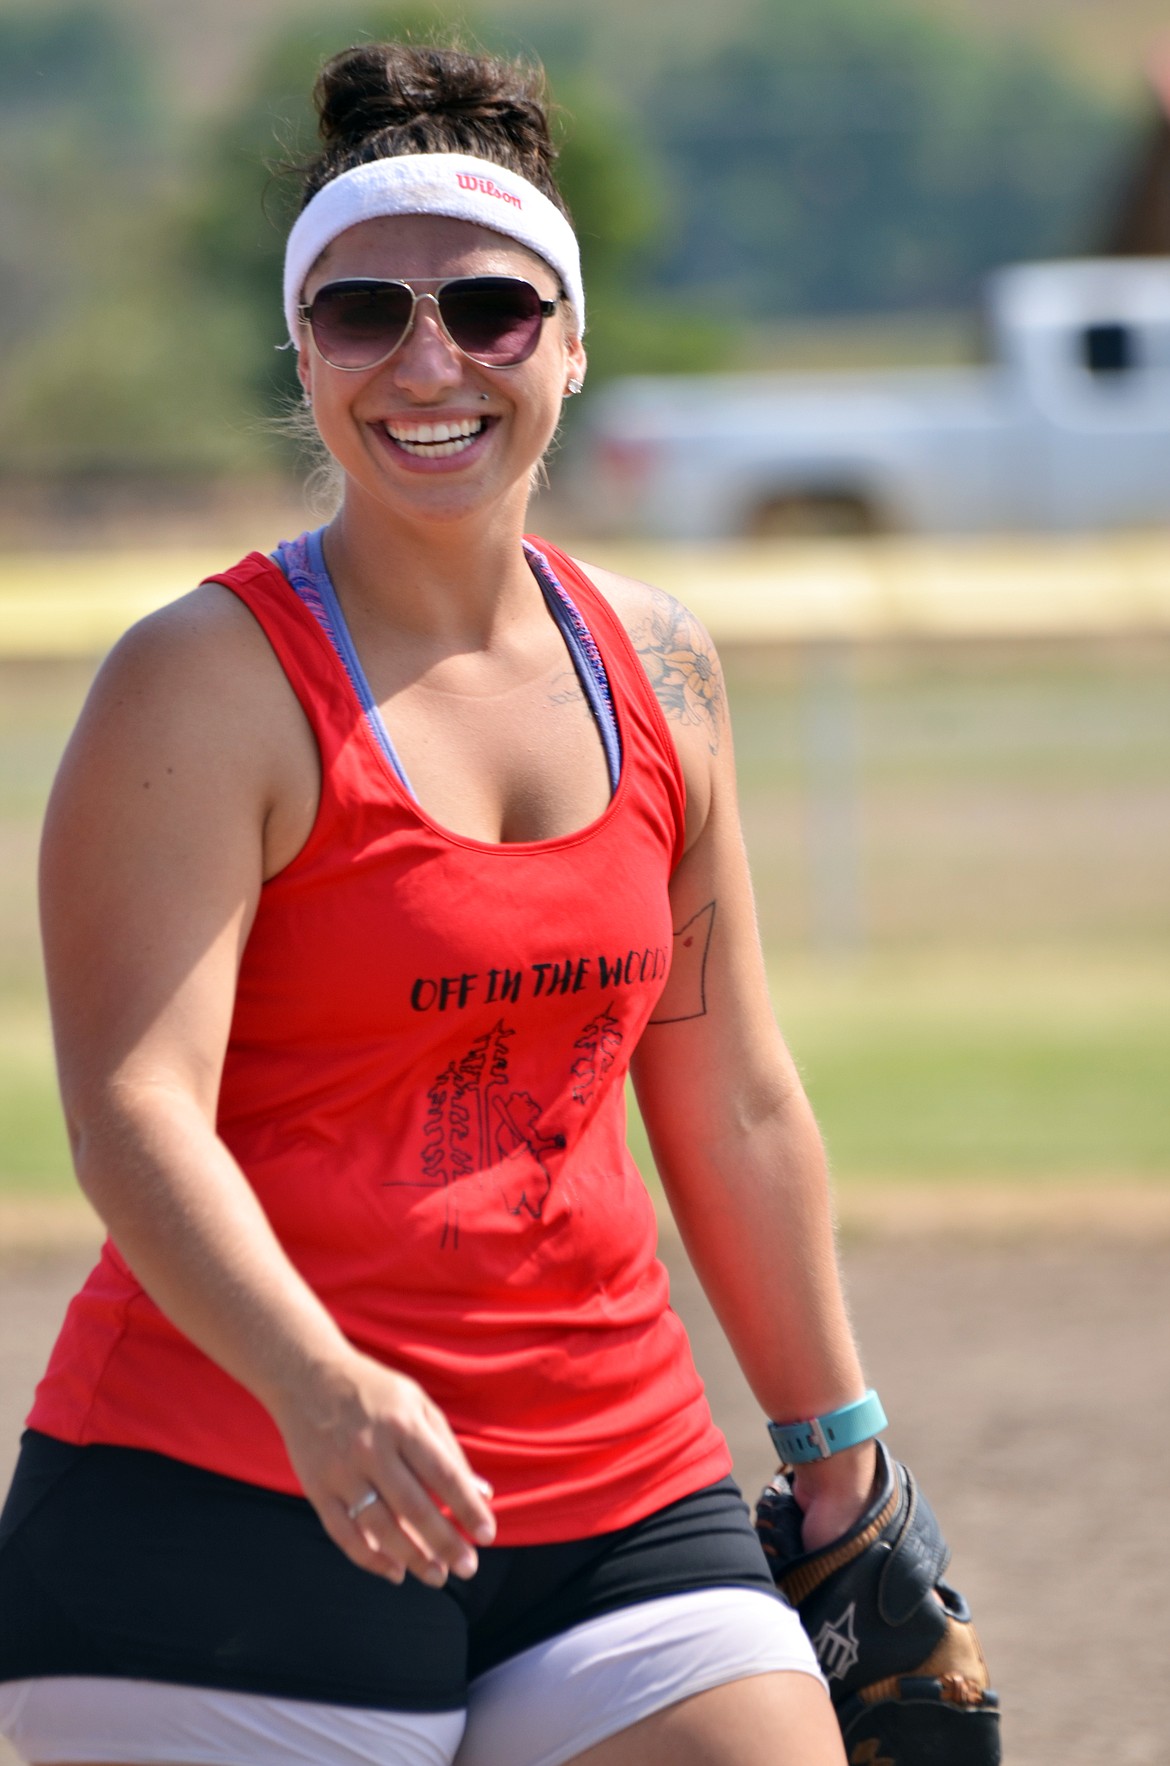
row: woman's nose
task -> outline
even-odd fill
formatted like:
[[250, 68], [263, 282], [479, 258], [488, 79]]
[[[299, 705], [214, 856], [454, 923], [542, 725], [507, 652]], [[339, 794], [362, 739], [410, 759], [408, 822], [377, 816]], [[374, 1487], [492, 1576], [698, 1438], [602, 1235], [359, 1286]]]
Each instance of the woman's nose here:
[[466, 359], [447, 334], [442, 324], [436, 297], [430, 294], [417, 295], [411, 327], [389, 364], [397, 382], [418, 395], [436, 386], [444, 390], [462, 380]]

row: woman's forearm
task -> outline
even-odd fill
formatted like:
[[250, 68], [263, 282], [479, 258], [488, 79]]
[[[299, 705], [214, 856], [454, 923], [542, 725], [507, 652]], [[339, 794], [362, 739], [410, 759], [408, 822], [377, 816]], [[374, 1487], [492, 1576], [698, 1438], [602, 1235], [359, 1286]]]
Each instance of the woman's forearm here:
[[[823, 1146], [810, 1109], [796, 1080], [777, 1092], [773, 1106], [699, 1134], [693, 1121], [684, 1146], [669, 1132], [652, 1139], [672, 1209], [691, 1260], [750, 1385], [767, 1416], [787, 1423], [823, 1414], [862, 1395], [865, 1383], [840, 1283]], [[869, 1442], [797, 1468], [793, 1489], [804, 1512], [804, 1548], [817, 1549], [840, 1537], [857, 1519], [870, 1497], [875, 1470], [874, 1443]]]
[[764, 1102], [702, 1121], [676, 1111], [670, 1124], [647, 1123], [667, 1195], [687, 1251], [748, 1381], [767, 1414], [781, 1421], [817, 1415], [862, 1395], [864, 1380], [842, 1293], [823, 1147], [812, 1113], [795, 1078], [790, 1085], [778, 1083]]

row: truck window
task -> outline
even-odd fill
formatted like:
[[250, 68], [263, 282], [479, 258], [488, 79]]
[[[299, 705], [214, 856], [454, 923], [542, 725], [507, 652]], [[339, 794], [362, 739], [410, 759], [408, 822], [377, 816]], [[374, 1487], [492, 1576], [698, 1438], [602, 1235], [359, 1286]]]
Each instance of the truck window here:
[[1087, 325], [1081, 335], [1081, 350], [1083, 365], [1092, 375], [1105, 376], [1123, 374], [1139, 366], [1139, 354], [1136, 335], [1132, 327], [1116, 322], [1104, 322]]

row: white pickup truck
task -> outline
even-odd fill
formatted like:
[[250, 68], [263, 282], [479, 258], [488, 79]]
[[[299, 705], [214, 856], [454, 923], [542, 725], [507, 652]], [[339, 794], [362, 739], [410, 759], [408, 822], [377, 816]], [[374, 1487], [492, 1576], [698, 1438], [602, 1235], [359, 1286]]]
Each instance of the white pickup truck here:
[[571, 491], [585, 516], [609, 530], [680, 540], [812, 532], [981, 532], [991, 530], [1070, 531], [1156, 524], [1170, 519], [1170, 258], [1061, 261], [1010, 266], [989, 278], [986, 322], [994, 360], [986, 366], [811, 373], [775, 372], [625, 378], [600, 389], [566, 462]]

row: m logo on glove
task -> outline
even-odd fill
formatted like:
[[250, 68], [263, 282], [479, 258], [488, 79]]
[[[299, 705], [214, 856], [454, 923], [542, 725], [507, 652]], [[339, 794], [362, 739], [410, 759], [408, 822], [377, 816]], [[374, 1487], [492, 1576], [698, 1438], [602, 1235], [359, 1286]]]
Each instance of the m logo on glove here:
[[812, 1640], [815, 1653], [822, 1669], [828, 1679], [843, 1679], [858, 1662], [859, 1647], [854, 1625], [856, 1602], [851, 1602], [837, 1620], [826, 1620]]

